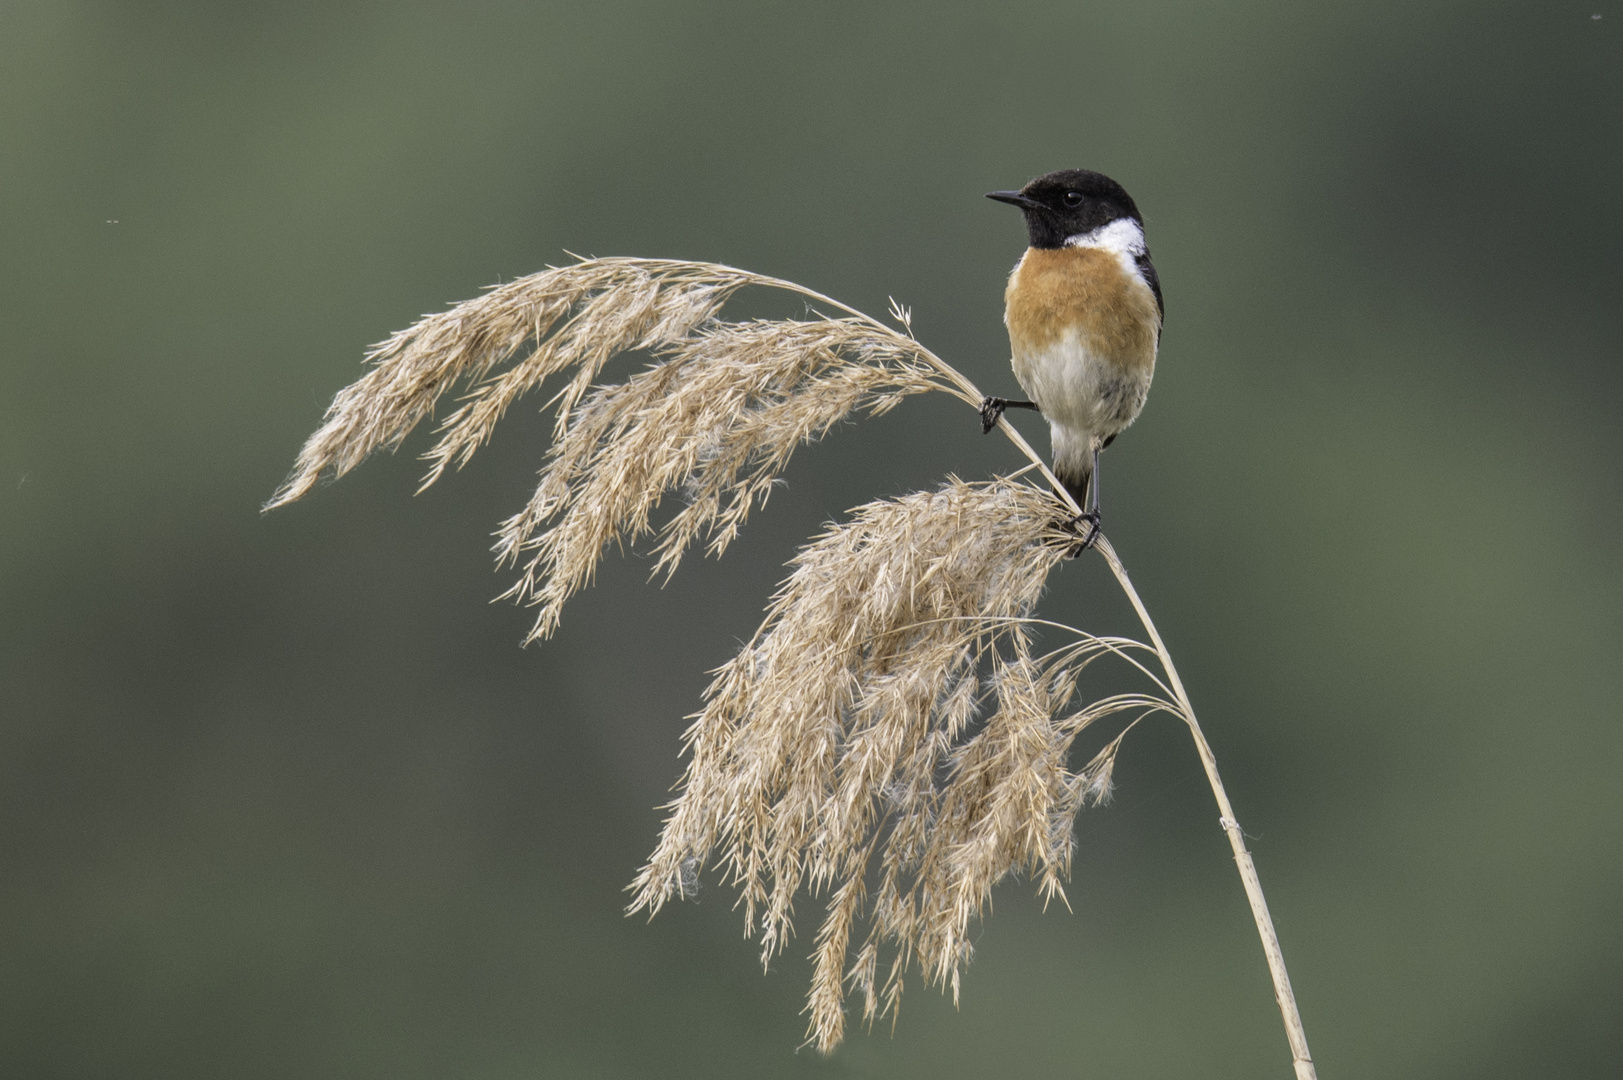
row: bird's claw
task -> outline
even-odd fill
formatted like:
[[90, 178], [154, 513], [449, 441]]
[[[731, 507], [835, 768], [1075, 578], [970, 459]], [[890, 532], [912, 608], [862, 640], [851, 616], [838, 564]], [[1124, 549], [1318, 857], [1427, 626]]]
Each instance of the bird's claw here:
[[989, 396], [983, 399], [979, 411], [983, 434], [989, 433], [996, 425], [1007, 407], [1007, 402], [1002, 399]]
[[[1078, 534], [1081, 538], [1071, 549], [1068, 558], [1077, 558], [1094, 546], [1101, 535], [1101, 526], [1102, 516], [1098, 509], [1079, 513], [1064, 524], [1065, 531]], [[1081, 535], [1079, 527], [1084, 522], [1089, 526], [1086, 535]]]

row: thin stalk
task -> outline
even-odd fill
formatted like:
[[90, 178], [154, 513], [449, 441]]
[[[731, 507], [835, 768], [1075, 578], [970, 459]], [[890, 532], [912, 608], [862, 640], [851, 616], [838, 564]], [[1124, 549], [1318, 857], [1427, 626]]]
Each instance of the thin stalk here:
[[[1198, 723], [1195, 713], [1169, 652], [1117, 554], [1102, 534], [1095, 544], [1135, 610], [1150, 639], [1196, 747], [1220, 813], [1219, 823], [1228, 837], [1264, 951], [1292, 1055], [1296, 1080], [1317, 1080], [1303, 1026], [1277, 936], [1253, 860], [1217, 769], [1215, 756]], [[1000, 417], [998, 426], [1042, 472], [1057, 493], [1080, 515], [1081, 509], [1019, 432]], [[978, 403], [981, 396], [970, 381], [942, 361], [943, 369], [962, 390], [966, 398]]]
[[1245, 845], [1243, 836], [1217, 769], [1214, 753], [1202, 732], [1172, 659], [1149, 614], [1131, 582], [1120, 560], [1107, 540], [1101, 536], [1096, 545], [1137, 613], [1158, 655], [1195, 744], [1220, 812], [1219, 822], [1229, 839], [1265, 954], [1292, 1054], [1297, 1080], [1316, 1080], [1316, 1071], [1311, 1059], [1304, 1030], [1278, 939], [1251, 854]]

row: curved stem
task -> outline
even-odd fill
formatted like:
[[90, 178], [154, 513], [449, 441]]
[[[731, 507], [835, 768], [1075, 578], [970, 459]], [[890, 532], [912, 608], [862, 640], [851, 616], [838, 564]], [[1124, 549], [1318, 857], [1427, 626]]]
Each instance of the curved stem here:
[[1292, 1054], [1297, 1080], [1316, 1080], [1316, 1072], [1310, 1055], [1304, 1030], [1277, 936], [1254, 863], [1218, 772], [1214, 754], [1199, 725], [1183, 685], [1165, 645], [1113, 547], [1101, 536], [1096, 545], [1139, 617], [1160, 659], [1197, 749], [1220, 812], [1219, 822], [1229, 839], [1265, 954]]
[[[1219, 822], [1228, 837], [1264, 951], [1290, 1047], [1297, 1080], [1316, 1080], [1316, 1072], [1277, 936], [1253, 860], [1219, 774], [1213, 752], [1202, 731], [1172, 658], [1117, 554], [1106, 538], [1100, 536], [1095, 545], [1135, 610], [1150, 639], [1195, 745], [1220, 812]], [[998, 426], [1043, 474], [1055, 491], [1079, 514], [1083, 511], [1022, 435], [1000, 416]], [[973, 383], [927, 350], [923, 350], [974, 404], [982, 398]]]

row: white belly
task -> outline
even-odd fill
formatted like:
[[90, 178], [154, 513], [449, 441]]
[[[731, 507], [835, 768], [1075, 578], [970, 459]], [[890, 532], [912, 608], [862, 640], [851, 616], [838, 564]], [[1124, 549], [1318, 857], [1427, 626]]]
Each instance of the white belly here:
[[1100, 357], [1085, 345], [1080, 334], [1066, 334], [1047, 348], [1013, 355], [1013, 367], [1017, 380], [1050, 423], [1055, 464], [1068, 472], [1085, 474], [1091, 470], [1091, 455], [1098, 446], [1130, 425], [1144, 406], [1153, 371], [1139, 366], [1136, 370]]

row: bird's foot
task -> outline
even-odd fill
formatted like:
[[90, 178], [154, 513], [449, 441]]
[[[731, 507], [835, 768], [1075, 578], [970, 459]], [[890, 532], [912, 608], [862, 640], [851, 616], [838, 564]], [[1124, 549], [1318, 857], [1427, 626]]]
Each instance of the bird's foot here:
[[[1102, 515], [1097, 509], [1077, 514], [1062, 524], [1063, 531], [1077, 535], [1080, 540], [1070, 548], [1068, 558], [1077, 558], [1094, 546], [1101, 535], [1101, 527]], [[1080, 528], [1084, 523], [1088, 526], [1085, 535]]]
[[1007, 407], [1007, 402], [1003, 399], [989, 396], [983, 399], [979, 409], [983, 434], [989, 433], [996, 425]]
[[995, 427], [1007, 408], [1020, 408], [1040, 411], [1038, 406], [1032, 401], [1017, 401], [989, 396], [983, 399], [979, 409], [982, 425], [983, 434], [988, 433]]

